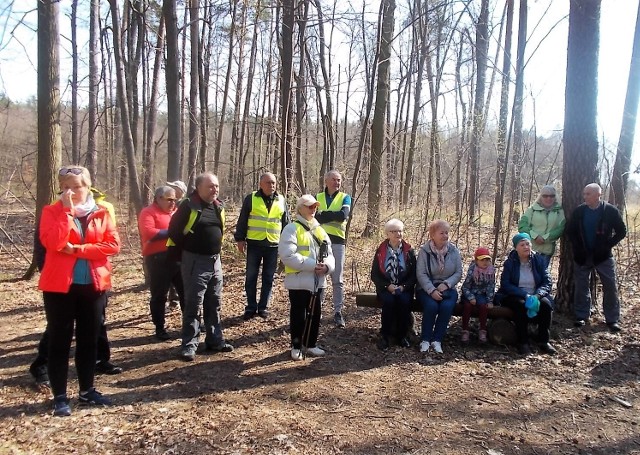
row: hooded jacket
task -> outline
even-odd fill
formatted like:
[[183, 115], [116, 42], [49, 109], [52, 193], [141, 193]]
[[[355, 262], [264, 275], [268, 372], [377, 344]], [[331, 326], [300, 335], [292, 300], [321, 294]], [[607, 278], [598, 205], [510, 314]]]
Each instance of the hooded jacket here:
[[[532, 240], [532, 249], [536, 252], [550, 256], [554, 254], [556, 242], [562, 235], [564, 231], [566, 222], [564, 212], [560, 204], [556, 201], [550, 209], [547, 209], [538, 202], [534, 202], [525, 212], [520, 219], [518, 225], [519, 232], [525, 233], [529, 234]], [[544, 244], [536, 244], [535, 239], [539, 236], [544, 239]]]

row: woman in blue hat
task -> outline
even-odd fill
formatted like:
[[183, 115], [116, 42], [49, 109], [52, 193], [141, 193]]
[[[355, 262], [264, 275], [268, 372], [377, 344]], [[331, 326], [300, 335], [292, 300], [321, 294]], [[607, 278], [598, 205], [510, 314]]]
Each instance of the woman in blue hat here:
[[518, 342], [518, 352], [523, 355], [532, 354], [528, 338], [528, 322], [534, 322], [538, 323], [538, 340], [541, 351], [551, 355], [556, 354], [556, 349], [549, 343], [550, 335], [549, 330], [551, 323], [553, 308], [553, 299], [550, 293], [552, 286], [545, 262], [542, 257], [532, 251], [531, 238], [528, 233], [518, 233], [511, 239], [515, 250], [511, 251], [503, 265], [503, 269], [500, 280], [500, 288], [495, 298], [497, 304], [513, 309]]

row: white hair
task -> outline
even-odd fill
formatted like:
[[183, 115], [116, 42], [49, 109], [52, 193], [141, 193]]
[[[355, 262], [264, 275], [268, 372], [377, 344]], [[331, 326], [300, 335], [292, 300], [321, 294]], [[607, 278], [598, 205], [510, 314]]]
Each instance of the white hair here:
[[394, 218], [389, 220], [385, 223], [384, 229], [385, 233], [387, 233], [393, 230], [400, 230], [400, 231], [404, 230], [404, 224], [401, 220]]

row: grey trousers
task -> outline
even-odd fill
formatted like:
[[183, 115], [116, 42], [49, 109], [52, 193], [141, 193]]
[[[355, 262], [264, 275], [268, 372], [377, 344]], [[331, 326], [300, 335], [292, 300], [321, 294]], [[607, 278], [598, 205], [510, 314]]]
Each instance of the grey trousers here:
[[[216, 347], [222, 345], [224, 341], [220, 318], [220, 310], [222, 298], [223, 278], [220, 255], [204, 255], [196, 254], [186, 251], [182, 252], [181, 268], [185, 297], [185, 304], [182, 321], [182, 350], [187, 349], [195, 352], [198, 346], [200, 332], [205, 332], [205, 342], [208, 347]], [[200, 327], [200, 316], [202, 310], [204, 318], [204, 327]]]
[[615, 262], [613, 258], [609, 258], [597, 264], [593, 264], [592, 260], [588, 260], [586, 264], [580, 265], [574, 262], [574, 314], [576, 319], [588, 320], [590, 315], [591, 301], [589, 282], [590, 274], [594, 271], [597, 273], [602, 284], [603, 296], [603, 309], [606, 323], [612, 323], [619, 322], [620, 314], [620, 303], [617, 292]]
[[332, 295], [334, 314], [342, 311], [344, 303], [344, 291], [343, 274], [345, 259], [345, 249], [346, 245], [342, 244], [332, 244], [331, 246], [335, 262], [335, 270], [331, 273]]

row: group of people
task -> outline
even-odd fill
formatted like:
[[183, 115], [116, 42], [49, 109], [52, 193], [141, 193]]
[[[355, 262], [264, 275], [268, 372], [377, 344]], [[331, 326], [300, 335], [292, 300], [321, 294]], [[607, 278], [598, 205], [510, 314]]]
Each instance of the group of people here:
[[[552, 355], [558, 351], [550, 342], [550, 329], [554, 304], [549, 268], [558, 240], [566, 229], [572, 245], [574, 268], [574, 305], [575, 327], [587, 325], [591, 312], [589, 279], [592, 271], [598, 273], [602, 286], [605, 322], [612, 332], [620, 332], [620, 303], [617, 290], [615, 264], [611, 250], [626, 236], [626, 227], [617, 208], [601, 200], [602, 190], [598, 184], [592, 183], [583, 189], [584, 203], [575, 209], [567, 227], [563, 209], [557, 200], [555, 187], [548, 185], [543, 187], [536, 202], [527, 209], [519, 221], [519, 231], [512, 239], [513, 249], [504, 261], [497, 293], [496, 288], [496, 274], [489, 249], [482, 247], [477, 249], [461, 286], [462, 322], [461, 342], [466, 343], [470, 340], [469, 322], [473, 313], [477, 314], [479, 319], [478, 342], [487, 342], [487, 321], [489, 309], [494, 305], [510, 308], [513, 313], [519, 353], [526, 356], [532, 352], [527, 328], [530, 322], [538, 324], [537, 341], [542, 352]], [[386, 350], [395, 339], [401, 347], [411, 347], [408, 334], [411, 306], [414, 295], [422, 311], [420, 352], [443, 353], [442, 343], [459, 297], [456, 288], [463, 275], [462, 259], [458, 248], [449, 241], [449, 224], [443, 220], [435, 220], [429, 226], [429, 240], [420, 247], [418, 254], [403, 238], [404, 225], [399, 219], [391, 219], [385, 225], [386, 238], [375, 251], [371, 271], [371, 278], [375, 285], [377, 296], [382, 305], [379, 349]]]
[[[106, 295], [112, 284], [109, 258], [121, 249], [112, 207], [99, 192], [93, 191], [89, 170], [80, 166], [64, 166], [57, 172], [61, 191], [58, 200], [44, 208], [37, 229], [36, 250], [41, 252], [39, 289], [43, 292], [47, 328], [39, 347], [39, 354], [29, 370], [40, 383], [48, 382], [53, 394], [53, 415], [67, 416], [72, 412], [67, 392], [68, 359], [74, 330], [76, 337], [75, 363], [78, 374], [80, 404], [106, 406], [112, 402], [94, 388], [95, 372], [118, 373], [123, 370], [109, 362], [105, 323]], [[333, 320], [338, 327], [345, 327], [343, 271], [345, 258], [346, 228], [351, 206], [351, 196], [341, 191], [342, 176], [334, 169], [325, 175], [325, 189], [316, 195], [306, 194], [296, 199], [294, 216], [289, 216], [286, 199], [276, 191], [276, 175], [266, 172], [259, 179], [259, 189], [245, 197], [234, 234], [238, 250], [246, 255], [246, 304], [242, 319], [268, 318], [272, 284], [279, 257], [284, 265], [284, 284], [290, 299], [291, 359], [297, 360], [326, 354], [317, 343], [325, 288], [329, 276], [333, 287]], [[220, 255], [226, 226], [224, 203], [220, 202], [218, 177], [208, 172], [195, 178], [195, 188], [189, 195], [183, 181], [169, 182], [155, 190], [153, 203], [141, 211], [138, 220], [144, 263], [150, 289], [149, 308], [158, 341], [171, 339], [165, 323], [165, 303], [174, 291], [182, 311], [180, 359], [194, 361], [202, 332], [206, 349], [215, 352], [231, 352], [234, 348], [224, 337], [221, 321], [223, 275]], [[387, 349], [394, 337], [403, 348], [411, 345], [407, 337], [413, 293], [423, 309], [420, 351], [442, 353], [442, 343], [458, 297], [457, 286], [463, 277], [460, 251], [449, 240], [449, 224], [441, 219], [430, 223], [428, 240], [417, 253], [403, 238], [404, 224], [394, 218], [385, 224], [386, 239], [376, 250], [370, 274], [383, 305], [380, 349]], [[502, 272], [500, 289], [495, 294], [495, 272], [488, 249], [479, 247], [461, 288], [464, 308], [462, 341], [469, 341], [469, 319], [475, 307], [480, 318], [479, 341], [486, 342], [486, 309], [493, 304], [507, 306], [514, 311], [520, 352], [528, 354], [527, 323], [535, 318], [542, 350], [552, 355], [556, 349], [548, 342], [553, 304], [548, 264], [564, 225], [564, 217], [557, 201], [542, 196], [556, 191], [545, 186], [537, 203], [526, 212]], [[620, 307], [615, 284], [615, 264], [610, 251], [627, 233], [618, 209], [600, 200], [600, 186], [591, 183], [584, 190], [585, 203], [577, 208], [569, 223], [576, 267], [576, 326], [588, 323], [590, 304], [585, 281], [594, 268], [603, 282], [605, 320], [612, 331], [619, 331]], [[261, 292], [258, 299], [257, 284], [260, 266], [262, 270]]]

